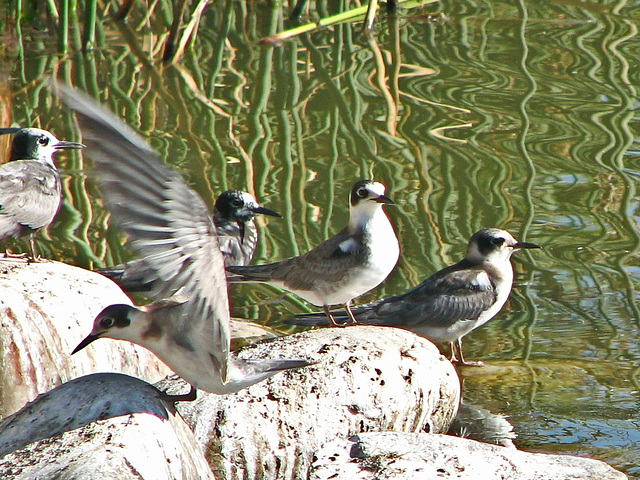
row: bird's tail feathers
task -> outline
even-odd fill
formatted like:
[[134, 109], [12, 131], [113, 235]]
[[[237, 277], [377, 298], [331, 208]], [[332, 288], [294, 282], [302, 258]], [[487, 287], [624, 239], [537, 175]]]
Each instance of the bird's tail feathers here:
[[[285, 319], [284, 322], [289, 325], [308, 326], [330, 326], [329, 320], [324, 312], [310, 312], [308, 313], [298, 314], [294, 317]], [[377, 324], [384, 324], [383, 320], [376, 317], [375, 310], [371, 307], [375, 304], [369, 304], [356, 307], [352, 307], [352, 311], [360, 324], [376, 325]], [[342, 324], [350, 320], [344, 309], [338, 309], [330, 312], [338, 324]]]
[[123, 265], [116, 265], [114, 266], [99, 268], [96, 271], [106, 277], [116, 281], [121, 279], [123, 275], [125, 270]]
[[153, 281], [149, 280], [145, 272], [138, 269], [135, 271], [131, 271], [132, 269], [128, 268], [127, 263], [113, 266], [100, 268], [96, 270], [99, 273], [115, 282], [122, 290], [128, 293], [143, 292], [150, 292], [153, 288]]
[[316, 362], [305, 359], [242, 359], [237, 357], [233, 359], [233, 366], [230, 378], [226, 384], [228, 391], [233, 392], [247, 387], [270, 377], [281, 371], [304, 367], [316, 363]]
[[265, 265], [242, 266], [226, 266], [227, 276], [227, 281], [231, 283], [252, 282], [266, 282], [271, 281], [275, 264], [263, 264]]
[[[298, 314], [293, 317], [284, 319], [284, 323], [289, 325], [308, 326], [329, 326], [330, 324], [329, 320], [324, 312], [309, 312], [311, 313]], [[346, 321], [347, 317], [345, 313], [337, 311], [332, 311], [333, 316], [337, 322]]]
[[242, 359], [242, 362], [246, 368], [254, 369], [255, 373], [275, 373], [286, 370], [300, 368], [317, 363], [317, 362], [307, 359]]

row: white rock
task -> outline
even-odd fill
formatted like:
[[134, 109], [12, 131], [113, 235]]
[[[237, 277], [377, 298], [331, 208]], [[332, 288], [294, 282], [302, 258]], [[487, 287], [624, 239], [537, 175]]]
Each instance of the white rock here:
[[626, 476], [601, 461], [579, 457], [530, 453], [451, 436], [422, 433], [372, 432], [355, 435], [351, 438], [329, 442], [316, 453], [317, 460], [313, 463], [308, 480], [346, 479], [353, 480], [414, 480], [439, 479], [475, 480], [624, 480]]
[[118, 374], [95, 374], [73, 380], [41, 396], [18, 412], [4, 420], [0, 425], [0, 455], [11, 451], [0, 459], [0, 478], [7, 480], [57, 479], [62, 480], [116, 479], [121, 480], [171, 480], [214, 479], [199, 446], [195, 442], [191, 431], [181, 418], [159, 398], [157, 389], [141, 380]]
[[446, 431], [454, 416], [459, 402], [460, 384], [454, 368], [430, 342], [407, 331], [382, 327], [357, 326], [352, 328], [322, 329], [281, 338], [243, 350], [242, 356], [248, 358], [280, 357], [317, 359], [319, 363], [299, 370], [284, 372], [235, 394], [222, 396], [200, 393], [197, 402], [178, 404], [178, 408], [193, 429], [218, 479], [272, 479], [305, 478], [315, 450], [324, 443], [337, 437], [344, 437], [363, 431], [394, 430], [414, 433], [425, 428], [438, 432]]
[[147, 349], [126, 342], [108, 341], [97, 342], [75, 355], [69, 355], [75, 347], [91, 330], [94, 318], [101, 309], [112, 303], [130, 303], [129, 299], [113, 282], [94, 272], [56, 262], [31, 263], [0, 260], [0, 350], [3, 360], [3, 367], [0, 371], [0, 416], [5, 416], [17, 410], [38, 395], [73, 378], [97, 371], [113, 371], [127, 373], [152, 382], [157, 381], [172, 372]]

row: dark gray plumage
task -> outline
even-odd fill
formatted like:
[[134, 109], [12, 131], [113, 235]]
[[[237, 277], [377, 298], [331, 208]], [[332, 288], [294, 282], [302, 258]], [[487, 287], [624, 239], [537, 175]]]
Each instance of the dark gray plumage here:
[[393, 202], [384, 195], [385, 187], [380, 183], [369, 180], [362, 180], [353, 185], [350, 195], [350, 217], [348, 225], [336, 235], [320, 244], [305, 254], [277, 262], [261, 265], [227, 267], [227, 271], [237, 275], [228, 277], [230, 282], [263, 282], [289, 291], [315, 305], [322, 307], [330, 322], [335, 323], [328, 307], [332, 305], [343, 305], [352, 324], [356, 322], [350, 308], [350, 300], [378, 286], [391, 272], [396, 265], [399, 255], [398, 241], [392, 226], [382, 207]]
[[214, 222], [216, 226], [220, 248], [225, 260], [225, 266], [248, 265], [253, 258], [258, 238], [258, 233], [253, 219], [258, 214], [281, 217], [279, 213], [261, 206], [250, 193], [231, 189], [222, 193], [216, 201], [214, 209]]
[[[224, 192], [217, 198], [214, 208], [214, 220], [220, 248], [224, 258], [225, 266], [242, 265], [248, 265], [253, 257], [258, 237], [258, 232], [253, 219], [258, 214], [280, 217], [279, 213], [261, 206], [250, 193], [231, 189]], [[124, 264], [98, 269], [97, 271], [116, 282], [125, 292], [144, 292], [153, 289], [153, 282], [148, 279], [153, 277], [153, 273], [146, 264], [144, 259], [136, 259]]]
[[[434, 274], [407, 293], [352, 308], [360, 324], [398, 327], [408, 329], [437, 343], [450, 343], [451, 360], [464, 365], [478, 365], [482, 362], [466, 362], [462, 353], [462, 337], [487, 322], [499, 312], [509, 296], [513, 281], [513, 271], [510, 259], [512, 253], [521, 248], [541, 248], [536, 244], [516, 241], [508, 231], [492, 228], [485, 228], [475, 233], [470, 239], [465, 259]], [[327, 323], [320, 314], [303, 314], [291, 319], [290, 323], [302, 325], [323, 325]], [[349, 320], [335, 311], [336, 320]]]
[[[0, 166], [0, 240], [11, 237], [18, 238], [28, 234], [31, 249], [32, 259], [36, 261], [37, 257], [34, 235], [37, 231], [51, 223], [59, 210], [62, 198], [60, 176], [53, 160], [53, 154], [60, 150], [85, 148], [80, 143], [61, 141], [48, 131], [35, 128], [1, 128], [0, 134], [15, 134], [12, 140], [9, 162]], [[5, 257], [10, 255], [5, 251]]]

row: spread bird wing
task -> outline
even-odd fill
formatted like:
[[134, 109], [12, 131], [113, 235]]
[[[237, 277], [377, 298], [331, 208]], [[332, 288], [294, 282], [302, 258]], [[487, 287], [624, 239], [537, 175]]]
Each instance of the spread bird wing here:
[[112, 113], [84, 94], [67, 87], [57, 86], [59, 95], [65, 104], [75, 111], [87, 150], [94, 162], [94, 175], [104, 196], [106, 205], [118, 225], [128, 236], [127, 242], [143, 259], [152, 272], [155, 291], [151, 294], [156, 298], [170, 296], [179, 290], [189, 299], [184, 304], [183, 317], [189, 320], [194, 336], [200, 341], [206, 341], [214, 360], [218, 364], [224, 383], [227, 379], [230, 344], [229, 309], [222, 254], [219, 249], [214, 225], [205, 203], [174, 169], [161, 161], [156, 153], [144, 140]]
[[24, 160], [9, 162], [0, 167], [0, 215], [8, 219], [12, 219], [29, 228], [38, 229], [50, 223], [58, 211], [61, 198], [61, 188], [58, 174], [54, 169], [37, 161]]

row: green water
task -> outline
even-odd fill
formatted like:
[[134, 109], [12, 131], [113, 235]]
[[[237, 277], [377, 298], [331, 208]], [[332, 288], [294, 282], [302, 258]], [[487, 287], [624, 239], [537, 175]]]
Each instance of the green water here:
[[[465, 398], [471, 403], [508, 416], [518, 434], [516, 444], [522, 449], [593, 456], [640, 479], [640, 436], [638, 368], [640, 361], [638, 293], [640, 239], [637, 182], [640, 172], [639, 130], [640, 10], [634, 2], [520, 1], [447, 1], [404, 12], [395, 20], [379, 19], [374, 38], [362, 37], [359, 25], [327, 29], [273, 48], [259, 46], [255, 41], [286, 26], [286, 11], [265, 2], [213, 2], [204, 12], [195, 43], [176, 66], [163, 69], [159, 64], [172, 10], [161, 1], [152, 12], [138, 4], [127, 25], [99, 24], [97, 47], [84, 53], [80, 47], [82, 13], [73, 17], [69, 53], [57, 54], [57, 35], [43, 17], [18, 29], [3, 22], [0, 43], [0, 119], [3, 125], [39, 126], [66, 140], [80, 140], [73, 119], [44, 88], [51, 74], [90, 92], [131, 124], [212, 204], [216, 194], [231, 187], [252, 191], [264, 205], [280, 212], [285, 218], [262, 220], [257, 262], [276, 260], [301, 253], [342, 228], [347, 218], [347, 192], [354, 181], [369, 176], [384, 183], [398, 207], [387, 209], [401, 239], [402, 257], [397, 269], [381, 287], [357, 300], [362, 302], [406, 291], [435, 271], [462, 258], [468, 238], [484, 225], [506, 228], [520, 239], [542, 244], [543, 250], [517, 253], [514, 259], [516, 282], [510, 301], [496, 319], [464, 339], [467, 358], [485, 360], [487, 368], [463, 371]], [[63, 152], [57, 161], [64, 173], [65, 203], [56, 223], [40, 236], [39, 248], [46, 256], [88, 268], [113, 264], [129, 257], [84, 169], [83, 157]], [[233, 292], [234, 313], [271, 324], [308, 307], [267, 287], [242, 287]], [[336, 11], [335, 4], [322, 2], [323, 15]]]

